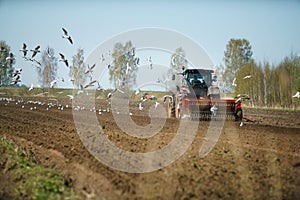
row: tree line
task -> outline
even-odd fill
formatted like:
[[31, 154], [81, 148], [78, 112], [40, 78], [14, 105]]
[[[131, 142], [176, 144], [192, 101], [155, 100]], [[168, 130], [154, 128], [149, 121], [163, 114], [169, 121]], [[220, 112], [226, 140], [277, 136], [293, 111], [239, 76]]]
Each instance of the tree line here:
[[236, 95], [241, 94], [248, 94], [251, 99], [249, 103], [251, 106], [258, 107], [267, 107], [296, 108], [300, 105], [300, 101], [299, 97], [293, 97], [297, 91], [300, 91], [300, 57], [293, 53], [283, 59], [279, 64], [275, 65], [268, 62], [256, 62], [252, 57], [253, 51], [252, 53], [250, 42], [245, 39], [231, 39], [227, 45], [224, 54], [224, 67], [219, 67], [218, 71], [222, 78], [221, 80], [223, 88], [228, 90], [224, 92], [232, 92]]

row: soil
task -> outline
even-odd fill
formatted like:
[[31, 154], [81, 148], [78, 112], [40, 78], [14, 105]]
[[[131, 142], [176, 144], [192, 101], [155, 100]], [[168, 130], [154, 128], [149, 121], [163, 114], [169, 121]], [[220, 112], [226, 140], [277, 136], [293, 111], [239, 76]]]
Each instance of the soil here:
[[[181, 157], [169, 165], [156, 171], [144, 173], [128, 173], [113, 169], [101, 163], [88, 152], [80, 139], [75, 126], [71, 107], [72, 103], [69, 99], [59, 99], [58, 103], [64, 105], [64, 110], [56, 105], [47, 110], [47, 104], [53, 100], [42, 98], [32, 100], [47, 102], [43, 106], [35, 102], [28, 102], [28, 98], [21, 101], [0, 101], [0, 136], [7, 138], [19, 146], [31, 152], [38, 164], [58, 170], [65, 177], [65, 184], [71, 187], [84, 198], [107, 199], [300, 199], [300, 112], [291, 112], [271, 110], [248, 109], [244, 110], [244, 116], [253, 118], [257, 123], [244, 122], [242, 127], [238, 122], [226, 121], [216, 144], [209, 154], [203, 158], [199, 158], [199, 150], [207, 138], [206, 134], [209, 127], [209, 121], [200, 121], [194, 141]], [[163, 148], [173, 139], [176, 134], [180, 121], [176, 119], [167, 119], [163, 127], [158, 134], [148, 138], [135, 138], [123, 132], [117, 125], [111, 112], [104, 112], [100, 115], [97, 110], [96, 115], [106, 135], [114, 144], [128, 151], [135, 152], [144, 152], [153, 151]], [[144, 109], [140, 111], [136, 102], [131, 102], [130, 107], [131, 117], [136, 124], [143, 126], [148, 125], [151, 121], [148, 115], [149, 108], [154, 105], [154, 102], [143, 102]], [[0, 199], [7, 197], [8, 198], [15, 180], [9, 178], [3, 169], [1, 163], [5, 162], [5, 157], [0, 155]], [[96, 108], [106, 108], [110, 106], [106, 100], [97, 100]], [[87, 108], [80, 112], [94, 112], [93, 108]], [[129, 114], [124, 112], [119, 114]]]

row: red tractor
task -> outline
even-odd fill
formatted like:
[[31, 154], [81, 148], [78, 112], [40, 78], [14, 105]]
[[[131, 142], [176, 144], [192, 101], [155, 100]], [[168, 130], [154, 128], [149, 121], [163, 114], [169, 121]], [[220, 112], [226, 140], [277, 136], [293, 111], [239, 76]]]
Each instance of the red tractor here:
[[[221, 118], [225, 117], [233, 118], [237, 121], [241, 121], [243, 119], [242, 102], [243, 99], [250, 98], [245, 95], [240, 95], [237, 100], [231, 99], [221, 99], [220, 90], [216, 83], [216, 77], [213, 70], [199, 69], [183, 69], [182, 73], [177, 74], [176, 84], [177, 92], [176, 94], [168, 95], [164, 96], [164, 102], [168, 102], [168, 117], [173, 117], [180, 118], [184, 116], [188, 116], [191, 120], [198, 119], [208, 120], [212, 118]], [[175, 76], [171, 79], [175, 81]]]

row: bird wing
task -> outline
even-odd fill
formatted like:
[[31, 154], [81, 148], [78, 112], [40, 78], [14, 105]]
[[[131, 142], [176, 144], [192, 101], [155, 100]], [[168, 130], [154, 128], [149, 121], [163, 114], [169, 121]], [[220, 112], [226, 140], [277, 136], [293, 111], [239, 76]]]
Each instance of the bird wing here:
[[90, 67], [91, 71], [95, 66], [97, 64], [93, 64], [91, 68]]
[[58, 54], [62, 57], [60, 58], [64, 60], [65, 57], [63, 57], [65, 56], [61, 53]]
[[66, 60], [64, 61], [67, 67], [69, 67], [68, 61]]
[[73, 42], [71, 38], [72, 37], [68, 37], [69, 42], [72, 44], [73, 44]]
[[38, 53], [35, 51], [33, 51], [32, 58]]
[[62, 28], [63, 31], [65, 35], [68, 35], [68, 33], [66, 29], [64, 28]]

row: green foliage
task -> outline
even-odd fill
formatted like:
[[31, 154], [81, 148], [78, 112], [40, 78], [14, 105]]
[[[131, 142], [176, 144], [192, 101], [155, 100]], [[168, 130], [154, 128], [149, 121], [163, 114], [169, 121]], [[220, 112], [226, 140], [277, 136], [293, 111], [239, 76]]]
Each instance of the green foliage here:
[[8, 85], [10, 84], [11, 76], [13, 72], [13, 67], [14, 61], [12, 64], [8, 61], [6, 59], [9, 55], [10, 51], [10, 47], [4, 42], [6, 41], [0, 41], [0, 50], [1, 48], [0, 55], [0, 85]]
[[230, 40], [226, 46], [226, 49], [224, 53], [225, 72], [223, 75], [223, 80], [228, 83], [232, 82], [235, 76], [237, 71], [243, 67], [246, 64], [252, 61], [252, 55], [253, 53], [251, 48], [252, 48], [249, 41], [245, 39], [230, 39]]
[[34, 159], [30, 153], [24, 149], [17, 147], [13, 143], [9, 142], [6, 138], [0, 137], [0, 146], [4, 148], [4, 152], [3, 156], [7, 157], [5, 173], [11, 173], [15, 177], [14, 180], [18, 180], [16, 183], [14, 192], [15, 193], [11, 195], [17, 198], [16, 199], [56, 199], [62, 199], [66, 198], [73, 199], [80, 199], [72, 190], [64, 185], [64, 179], [59, 173], [54, 170], [46, 168], [35, 163]]
[[[236, 76], [236, 81], [235, 94], [248, 94], [251, 98], [251, 102], [252, 106], [280, 107], [285, 108], [291, 108], [295, 109], [300, 105], [299, 99], [291, 97], [296, 93], [299, 82], [300, 68], [300, 57], [292, 54], [290, 57], [285, 57], [281, 63], [276, 66], [272, 66], [268, 63], [258, 64], [253, 61], [245, 65], [237, 71]], [[252, 77], [249, 79], [242, 79], [249, 74]]]
[[71, 78], [72, 82], [74, 86], [78, 87], [81, 85], [83, 85], [86, 80], [86, 73], [85, 75], [86, 66], [84, 62], [84, 50], [82, 49], [78, 49], [76, 54], [72, 57], [72, 65], [70, 68], [69, 75]]
[[109, 70], [109, 78], [111, 82], [112, 80], [115, 86], [115, 87], [119, 85], [135, 84], [136, 82], [136, 75], [138, 68], [136, 64], [135, 51], [135, 46], [134, 48], [131, 41], [127, 41], [124, 46], [122, 43], [116, 43], [112, 54], [113, 60], [113, 65]]

